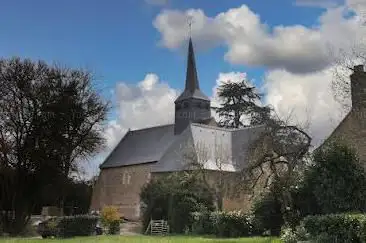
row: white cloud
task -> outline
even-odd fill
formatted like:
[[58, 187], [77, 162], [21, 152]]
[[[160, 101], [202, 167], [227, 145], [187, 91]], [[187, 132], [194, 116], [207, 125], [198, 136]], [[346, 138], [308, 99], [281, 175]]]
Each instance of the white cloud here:
[[97, 174], [98, 169], [96, 168], [100, 165], [129, 129], [133, 130], [160, 125], [169, 124], [174, 123], [174, 101], [177, 96], [178, 91], [170, 87], [167, 82], [162, 82], [156, 74], [150, 73], [145, 76], [143, 80], [134, 85], [130, 85], [124, 82], [119, 82], [117, 83], [114, 91], [116, 98], [115, 110], [117, 114], [117, 117], [109, 122], [105, 129], [104, 135], [107, 141], [106, 149], [89, 163], [84, 165], [84, 167], [88, 173], [88, 177]]
[[327, 9], [319, 19], [317, 26], [309, 27], [298, 25], [291, 25], [287, 26], [279, 25], [271, 28], [262, 22], [259, 15], [250, 10], [246, 5], [230, 9], [212, 17], [208, 16], [200, 9], [190, 9], [185, 11], [175, 10], [164, 10], [155, 18], [153, 25], [161, 34], [160, 44], [170, 49], [179, 48], [188, 41], [187, 22], [188, 16], [192, 16], [194, 20], [192, 35], [197, 46], [215, 46], [224, 43], [228, 48], [225, 59], [232, 63], [253, 66], [264, 66], [271, 69], [285, 69], [293, 73], [303, 73], [314, 72], [328, 68], [333, 61], [329, 53], [329, 45], [335, 49], [344, 48], [358, 41], [360, 37], [366, 35], [366, 30], [361, 30], [358, 16], [345, 17], [351, 10], [358, 11], [364, 7], [363, 3], [356, 4], [356, 0], [348, 0], [349, 5], [336, 8]]
[[110, 122], [107, 128], [106, 133], [109, 148], [113, 148], [127, 130], [128, 129], [139, 129], [159, 125], [173, 123], [174, 119], [174, 101], [177, 96], [177, 91], [171, 88], [167, 83], [160, 81], [158, 76], [155, 74], [147, 74], [144, 79], [135, 85], [129, 85], [123, 82], [117, 83], [115, 92], [117, 102], [116, 107], [118, 116], [116, 120]]
[[264, 86], [267, 94], [265, 103], [272, 105], [277, 113], [280, 117], [288, 119], [296, 124], [305, 125], [309, 124], [308, 130], [313, 139], [313, 144], [317, 145], [333, 131], [345, 114], [340, 104], [335, 101], [331, 88], [331, 82], [333, 77], [333, 73], [332, 69], [329, 69], [306, 75], [300, 75], [292, 74], [286, 71], [282, 70], [271, 71], [266, 74]]

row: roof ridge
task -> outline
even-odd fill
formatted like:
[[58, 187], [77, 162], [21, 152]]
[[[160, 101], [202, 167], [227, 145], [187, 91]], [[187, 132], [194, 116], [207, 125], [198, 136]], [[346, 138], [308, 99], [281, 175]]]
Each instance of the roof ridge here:
[[248, 127], [240, 128], [228, 128], [212, 126], [204, 124], [196, 123], [192, 123], [190, 124], [196, 126], [200, 127], [209, 128], [217, 130], [232, 132], [246, 130], [252, 129], [260, 127], [264, 127], [265, 125], [261, 124], [263, 125], [257, 125]]
[[168, 124], [162, 125], [154, 126], [138, 129], [132, 130], [131, 128], [130, 132], [132, 132], [147, 130], [157, 128], [169, 126], [174, 126], [174, 123], [170, 123], [172, 124]]

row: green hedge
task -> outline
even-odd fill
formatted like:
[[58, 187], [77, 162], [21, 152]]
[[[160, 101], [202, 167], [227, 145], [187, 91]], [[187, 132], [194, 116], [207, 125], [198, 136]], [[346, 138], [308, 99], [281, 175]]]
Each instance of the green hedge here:
[[296, 242], [295, 240], [305, 240], [298, 237], [302, 238], [306, 237], [306, 240], [313, 241], [321, 243], [322, 242], [343, 242], [362, 243], [366, 243], [366, 214], [329, 214], [327, 215], [309, 216], [303, 219], [300, 225], [296, 231], [289, 233], [289, 229], [285, 230], [286, 234], [283, 234], [282, 238], [285, 243], [289, 243]]
[[192, 232], [195, 234], [213, 234], [219, 237], [231, 237], [229, 238], [238, 237], [242, 237], [249, 236], [254, 234], [254, 228], [252, 222], [252, 218], [245, 214], [239, 211], [234, 211], [230, 212], [196, 212], [192, 214], [193, 221], [192, 228]]
[[72, 216], [60, 217], [58, 220], [57, 230], [59, 238], [60, 237], [64, 237], [83, 236], [88, 236], [93, 234], [98, 220], [98, 217], [94, 216], [84, 215], [75, 215], [77, 216]]

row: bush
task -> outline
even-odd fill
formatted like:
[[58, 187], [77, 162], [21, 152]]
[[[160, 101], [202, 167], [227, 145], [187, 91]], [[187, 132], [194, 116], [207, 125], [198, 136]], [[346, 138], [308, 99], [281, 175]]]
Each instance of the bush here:
[[293, 243], [306, 240], [313, 242], [325, 243], [332, 242], [341, 242], [364, 243], [366, 242], [366, 215], [360, 214], [328, 214], [330, 215], [308, 216], [301, 221], [300, 226], [297, 227], [296, 231], [292, 231], [291, 229], [283, 229], [281, 237], [282, 241], [286, 243]]
[[285, 243], [296, 243], [300, 241], [305, 241], [309, 240], [309, 235], [303, 225], [298, 225], [300, 226], [297, 226], [295, 230], [294, 230], [290, 228], [286, 228], [282, 229], [281, 234], [281, 240]]
[[213, 213], [209, 211], [204, 209], [199, 212], [193, 212], [192, 215], [192, 220], [191, 231], [193, 234], [202, 235], [210, 235], [215, 233], [211, 215]]
[[196, 212], [192, 214], [193, 221], [192, 228], [192, 233], [197, 234], [213, 234], [219, 237], [231, 237], [229, 238], [237, 237], [241, 237], [253, 235], [252, 217], [249, 216], [239, 211], [225, 212], [213, 212], [205, 211], [203, 212]]
[[209, 211], [213, 209], [213, 194], [208, 186], [204, 182], [194, 175], [189, 173], [176, 173], [159, 178], [155, 178], [145, 185], [140, 194], [141, 201], [143, 206], [141, 210], [143, 213], [143, 231], [145, 231], [151, 219], [156, 220], [167, 220], [168, 222], [171, 233], [183, 233], [193, 224], [191, 214], [196, 211], [200, 211], [204, 206]]
[[101, 220], [103, 225], [108, 228], [108, 233], [111, 234], [117, 234], [120, 232], [120, 228], [121, 216], [119, 212], [117, 207], [113, 206], [107, 206], [103, 208], [101, 214]]
[[231, 212], [215, 212], [211, 214], [213, 226], [216, 236], [221, 237], [242, 237], [251, 235], [252, 229], [251, 218], [239, 211], [233, 211]]
[[59, 231], [58, 227], [60, 220], [59, 218], [53, 217], [55, 218], [51, 218], [40, 223], [39, 224], [37, 228], [37, 232], [43, 237], [41, 238], [45, 238], [53, 236], [59, 236]]
[[355, 150], [345, 144], [341, 141], [335, 141], [324, 146], [315, 152], [313, 157], [314, 163], [305, 171], [303, 181], [299, 189], [299, 198], [296, 200], [304, 203], [300, 203], [298, 207], [302, 215], [327, 214], [354, 212], [360, 212], [362, 213], [366, 211], [366, 174], [356, 154]]
[[353, 243], [362, 242], [366, 242], [365, 231], [366, 215], [358, 214], [328, 214], [330, 215], [313, 216], [309, 216], [304, 219], [303, 222], [304, 227], [309, 234], [311, 238], [320, 242], [355, 242]]
[[253, 223], [255, 226], [257, 232], [255, 233], [260, 235], [267, 231], [272, 235], [278, 236], [281, 231], [281, 227], [284, 222], [283, 216], [281, 212], [281, 203], [276, 197], [274, 191], [269, 191], [260, 198], [254, 202], [252, 210], [253, 216], [254, 216]]
[[88, 236], [93, 234], [98, 220], [98, 217], [94, 216], [84, 215], [78, 215], [74, 216], [71, 216], [59, 217], [57, 226], [58, 232], [57, 232], [59, 237], [63, 237], [84, 236]]

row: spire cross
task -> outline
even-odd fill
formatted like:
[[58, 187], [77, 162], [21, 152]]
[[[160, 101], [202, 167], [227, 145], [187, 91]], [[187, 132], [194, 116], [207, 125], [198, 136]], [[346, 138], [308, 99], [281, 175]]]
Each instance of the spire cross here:
[[189, 16], [188, 19], [189, 33], [190, 38], [191, 36], [192, 32], [191, 34], [192, 30], [192, 25], [194, 21], [193, 20], [193, 16]]

